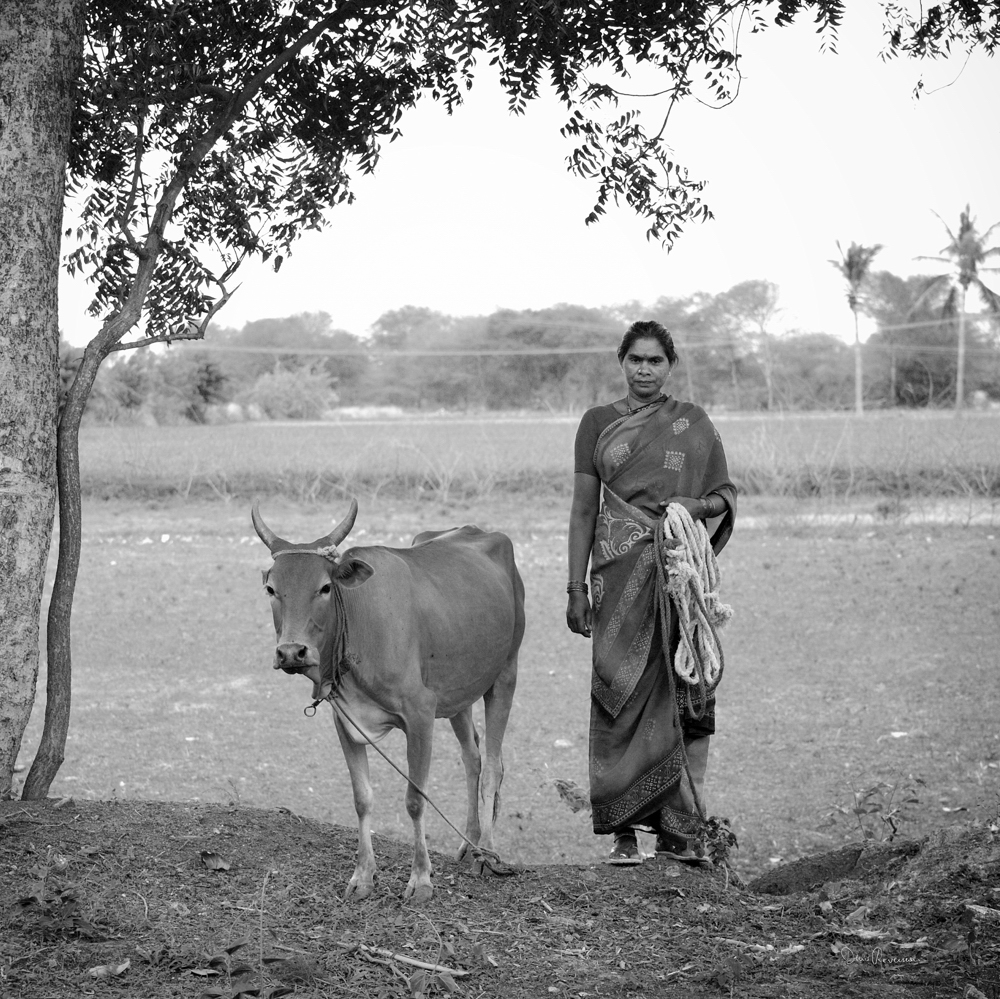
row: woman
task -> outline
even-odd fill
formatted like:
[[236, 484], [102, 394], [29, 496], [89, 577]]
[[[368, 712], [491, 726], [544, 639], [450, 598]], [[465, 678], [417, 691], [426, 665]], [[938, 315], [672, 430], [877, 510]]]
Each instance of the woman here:
[[[661, 392], [678, 360], [670, 332], [654, 321], [633, 322], [617, 350], [628, 391], [622, 400], [586, 411], [577, 432], [574, 489], [569, 532], [568, 628], [594, 640], [590, 740], [590, 779], [594, 832], [616, 834], [609, 863], [641, 863], [635, 830], [642, 827], [657, 833], [657, 851], [692, 858], [687, 842], [701, 827], [701, 794], [714, 724], [714, 691], [700, 699], [673, 672], [673, 657], [679, 638], [675, 612], [667, 601], [670, 620], [659, 620], [653, 536], [668, 503], [679, 503], [697, 520], [710, 521], [712, 548], [717, 554], [731, 536], [736, 510], [736, 489], [729, 480], [724, 450], [717, 431], [702, 409]], [[589, 561], [594, 606], [590, 605], [585, 577]]]

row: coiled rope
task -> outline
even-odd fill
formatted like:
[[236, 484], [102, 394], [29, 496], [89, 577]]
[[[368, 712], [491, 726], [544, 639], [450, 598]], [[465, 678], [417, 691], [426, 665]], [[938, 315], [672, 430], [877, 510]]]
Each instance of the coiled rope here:
[[[711, 694], [720, 682], [724, 669], [724, 657], [717, 631], [732, 617], [732, 607], [722, 603], [718, 593], [720, 574], [717, 561], [704, 522], [695, 521], [683, 506], [675, 503], [669, 505], [657, 524], [654, 539], [659, 607], [661, 626], [665, 628], [670, 616], [668, 601], [672, 603], [677, 616], [680, 639], [674, 655], [674, 672], [686, 684], [685, 691], [690, 715], [697, 720], [703, 717]], [[664, 632], [662, 639], [665, 646], [670, 639]]]

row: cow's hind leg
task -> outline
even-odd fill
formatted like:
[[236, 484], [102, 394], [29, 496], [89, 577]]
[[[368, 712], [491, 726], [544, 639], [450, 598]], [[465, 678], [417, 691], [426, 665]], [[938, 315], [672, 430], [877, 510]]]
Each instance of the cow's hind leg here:
[[432, 702], [427, 710], [415, 712], [415, 716], [406, 727], [408, 769], [409, 778], [405, 798], [406, 809], [413, 823], [414, 835], [414, 851], [411, 875], [403, 897], [421, 903], [431, 900], [433, 894], [430, 857], [427, 849], [424, 822], [425, 799], [417, 788], [426, 790], [432, 754], [432, 742], [434, 727], [434, 706]]
[[345, 892], [345, 898], [368, 898], [374, 890], [374, 876], [376, 864], [371, 837], [371, 815], [374, 795], [370, 780], [366, 746], [354, 742], [344, 729], [341, 719], [338, 715], [335, 719], [337, 731], [351, 778], [354, 801], [359, 823], [358, 854], [356, 867]]
[[479, 785], [482, 766], [478, 735], [473, 721], [471, 705], [450, 719], [451, 724], [461, 747], [463, 762], [466, 776], [468, 804], [465, 834], [468, 840], [462, 842], [456, 858], [461, 861], [469, 855], [470, 849], [469, 843], [478, 844], [481, 832], [479, 814]]
[[479, 822], [481, 830], [479, 845], [485, 850], [494, 851], [493, 831], [500, 807], [500, 790], [503, 777], [502, 744], [511, 708], [516, 685], [517, 657], [515, 653], [498, 676], [490, 690], [484, 695], [485, 711], [485, 743], [479, 787]]

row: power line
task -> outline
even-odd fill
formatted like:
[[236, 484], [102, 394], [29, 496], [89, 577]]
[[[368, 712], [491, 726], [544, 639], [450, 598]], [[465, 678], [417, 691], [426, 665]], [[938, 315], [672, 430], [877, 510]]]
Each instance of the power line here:
[[[879, 324], [876, 332], [883, 332], [953, 324], [957, 324], [962, 317], [956, 316], [949, 317], [891, 325], [885, 325]], [[991, 319], [995, 321], [997, 317], [980, 314], [966, 314], [964, 318], [967, 322], [985, 319]]]
[[405, 357], [465, 357], [488, 356], [541, 356], [557, 354], [607, 354], [614, 357], [614, 349], [607, 347], [573, 347], [525, 348], [510, 350], [483, 348], [485, 349], [395, 350], [366, 351], [354, 349], [348, 350], [317, 348], [278, 347], [270, 346], [251, 347], [230, 345], [214, 345], [204, 344], [200, 349], [213, 352], [234, 353], [261, 353], [278, 355], [289, 354], [308, 356], [357, 357], [374, 361]]
[[[562, 347], [503, 349], [409, 349], [370, 351], [351, 349], [221, 345], [202, 344], [198, 349], [213, 353], [256, 354], [357, 358], [375, 362], [404, 358], [491, 357], [538, 357], [558, 355], [605, 355], [611, 360], [617, 361], [614, 350], [607, 347]], [[955, 352], [954, 346], [942, 344], [868, 343], [863, 346], [866, 351], [951, 354]], [[682, 351], [690, 351], [720, 349], [729, 350], [742, 345], [732, 341], [693, 341], [680, 344]], [[992, 355], [998, 352], [992, 348], [971, 346], [966, 349], [968, 354]], [[849, 350], [851, 345], [843, 343], [843, 350]]]
[[[303, 347], [253, 346], [230, 344], [212, 344], [200, 340], [198, 348], [215, 353], [288, 355], [322, 357], [359, 358], [374, 362], [403, 358], [436, 357], [519, 357], [573, 355], [605, 355], [615, 359], [616, 346], [609, 345], [532, 347], [509, 349], [495, 348], [385, 349]], [[555, 320], [534, 320], [522, 322], [512, 319], [503, 322], [508, 332], [518, 326], [540, 327], [572, 333], [600, 333], [619, 332], [620, 327]], [[710, 350], [732, 350], [743, 346], [738, 336], [723, 340], [693, 337], [686, 331], [678, 330], [674, 337], [681, 351]], [[954, 348], [947, 345], [868, 342], [864, 349], [881, 351], [898, 349], [923, 353], [952, 353]], [[878, 326], [877, 333], [891, 332], [954, 324], [960, 317], [944, 318]], [[967, 351], [971, 354], [993, 354], [994, 350], [972, 346]], [[992, 317], [967, 313], [965, 319], [974, 321]], [[777, 340], [790, 338], [776, 335]], [[812, 335], [807, 331], [798, 335]]]

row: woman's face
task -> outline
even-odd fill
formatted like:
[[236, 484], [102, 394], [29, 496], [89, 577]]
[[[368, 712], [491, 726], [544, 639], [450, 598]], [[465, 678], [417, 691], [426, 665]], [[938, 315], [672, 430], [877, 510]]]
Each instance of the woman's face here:
[[665, 352], [659, 341], [651, 337], [645, 337], [635, 340], [623, 359], [622, 366], [630, 394], [634, 400], [645, 402], [654, 400], [659, 395], [671, 369]]

